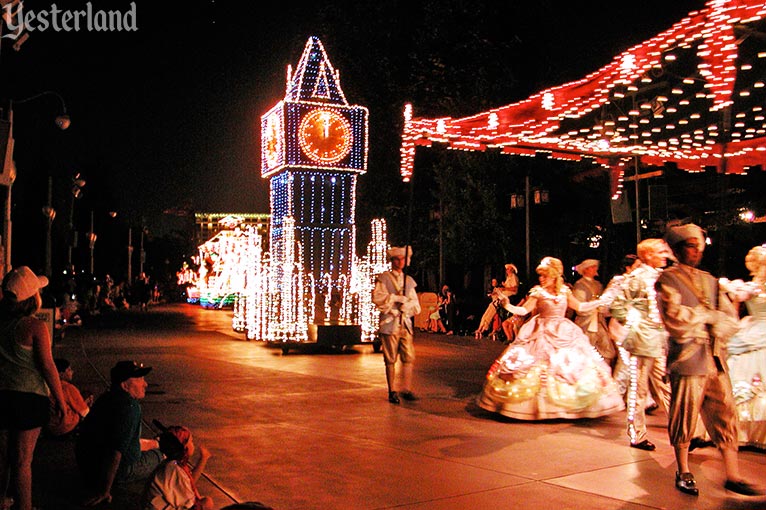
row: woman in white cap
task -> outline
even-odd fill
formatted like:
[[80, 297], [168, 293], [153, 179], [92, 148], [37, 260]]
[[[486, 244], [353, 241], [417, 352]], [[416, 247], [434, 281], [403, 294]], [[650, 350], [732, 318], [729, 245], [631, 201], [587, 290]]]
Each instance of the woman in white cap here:
[[623, 410], [624, 403], [611, 376], [611, 370], [579, 327], [564, 316], [568, 307], [578, 311], [594, 309], [602, 304], [599, 300], [581, 304], [563, 282], [563, 264], [557, 258], [545, 257], [537, 268], [540, 284], [532, 289], [522, 306], [512, 306], [505, 299], [503, 308], [516, 315], [537, 314], [522, 326], [515, 340], [494, 363], [488, 373], [483, 392], [478, 398], [477, 404], [484, 409], [517, 419], [527, 420], [592, 418]]
[[63, 415], [65, 399], [56, 367], [53, 358], [50, 334], [44, 322], [33, 317], [42, 304], [39, 290], [47, 285], [48, 281], [45, 276], [37, 276], [25, 265], [8, 272], [2, 283], [3, 296], [0, 302], [0, 483], [3, 508], [12, 506], [6, 493], [10, 472], [15, 472], [13, 477], [19, 510], [30, 510], [32, 506], [32, 461], [34, 449], [42, 427], [48, 422], [50, 410], [49, 391], [52, 395], [55, 412]]

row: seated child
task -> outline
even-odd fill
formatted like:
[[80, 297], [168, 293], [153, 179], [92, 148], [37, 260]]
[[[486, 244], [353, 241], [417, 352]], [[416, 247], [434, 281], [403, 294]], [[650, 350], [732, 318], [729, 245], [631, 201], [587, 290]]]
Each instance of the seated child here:
[[167, 458], [159, 465], [150, 478], [144, 490], [142, 510], [213, 510], [213, 500], [209, 496], [202, 497], [197, 490], [196, 484], [203, 472], [211, 453], [203, 446], [199, 446], [199, 459], [193, 468], [189, 461], [195, 451], [195, 447], [190, 430], [182, 426], [171, 426], [161, 434], [159, 439], [160, 449]]
[[[54, 359], [60, 378], [63, 392], [66, 399], [66, 405], [63, 416], [53, 412], [50, 413], [50, 420], [46, 428], [47, 432], [54, 436], [61, 436], [70, 433], [78, 426], [80, 422], [88, 413], [93, 402], [93, 394], [84, 399], [80, 391], [71, 383], [73, 376], [73, 370], [69, 361], [63, 358]], [[54, 405], [52, 398], [50, 406]]]

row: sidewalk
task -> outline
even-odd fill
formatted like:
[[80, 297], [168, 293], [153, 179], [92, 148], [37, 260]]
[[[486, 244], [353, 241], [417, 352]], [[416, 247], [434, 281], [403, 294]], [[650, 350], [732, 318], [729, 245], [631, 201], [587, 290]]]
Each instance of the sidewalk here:
[[[766, 498], [741, 498], [724, 491], [721, 456], [712, 448], [693, 451], [690, 460], [701, 491], [697, 499], [673, 489], [674, 461], [662, 414], [648, 417], [649, 433], [658, 450], [649, 453], [627, 447], [624, 412], [593, 420], [525, 422], [504, 419], [482, 411], [474, 403], [488, 367], [505, 346], [490, 341], [456, 336], [416, 334], [415, 389], [421, 400], [396, 406], [388, 404], [382, 358], [368, 346], [358, 346], [342, 353], [308, 349], [283, 355], [278, 347], [245, 340], [231, 329], [230, 314], [187, 306], [173, 305], [114, 317], [86, 325], [55, 348], [55, 355], [69, 358], [75, 370], [75, 381], [81, 388], [103, 392], [102, 377], [118, 359], [134, 359], [152, 366], [146, 400], [142, 401], [145, 420], [185, 424], [194, 431], [195, 443], [206, 445], [214, 453], [205, 471], [225, 492], [202, 480], [200, 492], [213, 496], [217, 509], [236, 501], [261, 501], [279, 510], [384, 510], [471, 510], [483, 508], [523, 510], [554, 508], [558, 510], [765, 509]], [[74, 441], [40, 438], [34, 461], [35, 504], [46, 510], [80, 509], [82, 498], [73, 453]], [[740, 453], [742, 475], [764, 486], [766, 454], [749, 451]], [[114, 503], [98, 507], [113, 510], [139, 510], [140, 483], [114, 492]]]

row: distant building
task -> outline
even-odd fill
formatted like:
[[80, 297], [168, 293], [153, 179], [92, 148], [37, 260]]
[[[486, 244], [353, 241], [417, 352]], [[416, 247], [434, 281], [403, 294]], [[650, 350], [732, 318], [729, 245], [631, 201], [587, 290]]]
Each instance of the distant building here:
[[238, 225], [242, 228], [251, 227], [256, 229], [263, 239], [268, 239], [269, 235], [269, 228], [271, 215], [267, 213], [195, 213], [195, 235], [194, 240], [196, 245], [200, 245], [209, 240], [223, 230], [229, 230]]

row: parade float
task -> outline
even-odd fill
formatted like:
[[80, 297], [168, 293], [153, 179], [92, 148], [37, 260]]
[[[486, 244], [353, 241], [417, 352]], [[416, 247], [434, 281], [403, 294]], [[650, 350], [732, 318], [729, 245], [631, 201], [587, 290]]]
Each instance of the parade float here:
[[245, 276], [247, 265], [248, 252], [252, 249], [253, 242], [260, 242], [260, 236], [253, 228], [241, 225], [241, 221], [236, 216], [226, 217], [225, 227], [210, 239], [198, 247], [199, 270], [196, 285], [199, 303], [206, 308], [221, 308], [233, 306], [237, 298], [245, 288]]
[[317, 343], [339, 347], [372, 342], [376, 349], [377, 314], [371, 298], [375, 275], [388, 269], [386, 226], [383, 220], [373, 220], [371, 241], [364, 256], [357, 257], [355, 210], [357, 177], [367, 172], [368, 112], [365, 107], [349, 104], [340, 86], [339, 74], [332, 65], [319, 38], [310, 37], [295, 70], [288, 66], [285, 97], [261, 117], [261, 176], [270, 180], [270, 219], [268, 252], [262, 251], [259, 236], [255, 235], [246, 251], [244, 286], [234, 307], [233, 327], [249, 339], [280, 343], [284, 353], [298, 344]]

